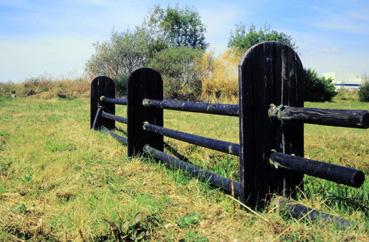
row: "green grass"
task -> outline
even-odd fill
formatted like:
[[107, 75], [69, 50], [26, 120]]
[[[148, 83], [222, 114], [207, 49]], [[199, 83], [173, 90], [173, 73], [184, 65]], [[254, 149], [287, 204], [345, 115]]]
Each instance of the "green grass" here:
[[[277, 240], [299, 241], [304, 240], [369, 240], [369, 181], [357, 190], [318, 179], [305, 176], [305, 189], [299, 198], [300, 202], [312, 207], [344, 217], [356, 223], [355, 227], [342, 230], [329, 223], [312, 223], [304, 220], [300, 221], [281, 215], [273, 204], [258, 216], [243, 209], [228, 196], [204, 183], [189, 177], [181, 171], [174, 171], [145, 158], [127, 159], [126, 148], [106, 134], [89, 130], [89, 99], [64, 100], [60, 99], [47, 100], [19, 98], [15, 99], [0, 99], [0, 241], [25, 239], [36, 240], [79, 240], [94, 241], [123, 239], [140, 240], [184, 241]], [[369, 174], [369, 130], [361, 130], [311, 125], [305, 125], [305, 157], [363, 169], [364, 173]], [[165, 111], [165, 126], [188, 132], [238, 143], [238, 118], [170, 111]], [[195, 164], [234, 179], [239, 179], [237, 158], [213, 151], [170, 139], [165, 139], [168, 143], [190, 159]], [[305, 103], [309, 107], [363, 109], [369, 110], [369, 104], [350, 100], [330, 103]], [[118, 107], [118, 113], [124, 114], [124, 107]]]

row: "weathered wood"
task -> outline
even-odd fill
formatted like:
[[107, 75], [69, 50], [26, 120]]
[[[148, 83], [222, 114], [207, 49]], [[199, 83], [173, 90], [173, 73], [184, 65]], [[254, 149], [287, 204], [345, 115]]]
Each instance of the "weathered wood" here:
[[144, 130], [151, 132], [183, 141], [200, 146], [230, 154], [238, 156], [239, 154], [239, 145], [234, 143], [218, 140], [197, 135], [187, 133], [175, 130], [162, 127], [145, 122], [143, 126]]
[[177, 101], [167, 100], [159, 101], [161, 100], [144, 99], [143, 105], [147, 107], [153, 107], [157, 108], [184, 111], [204, 113], [231, 116], [239, 116], [239, 105], [233, 104], [215, 104], [199, 102], [193, 102]]
[[127, 110], [128, 124], [128, 156], [136, 156], [142, 154], [144, 145], [147, 144], [163, 152], [163, 136], [159, 134], [148, 132], [143, 129], [143, 123], [146, 121], [159, 126], [163, 126], [163, 110], [150, 107], [143, 107], [143, 99], [148, 98], [148, 99], [163, 100], [163, 82], [159, 73], [153, 69], [147, 68], [140, 68], [131, 74], [128, 80], [128, 106]]
[[295, 121], [305, 123], [324, 125], [358, 128], [369, 128], [369, 112], [365, 110], [346, 110], [330, 109], [308, 108], [304, 108], [285, 106], [282, 105], [278, 106], [272, 105], [269, 110], [269, 116], [283, 122]]
[[263, 42], [249, 49], [241, 61], [239, 68], [239, 94], [240, 116], [240, 169], [241, 201], [253, 207], [263, 206], [273, 193], [291, 195], [295, 192], [297, 186], [301, 185], [303, 177], [301, 173], [281, 169], [276, 171], [269, 165], [269, 156], [272, 150], [303, 156], [303, 124], [296, 123], [286, 124], [273, 123], [268, 116], [268, 110], [271, 103], [278, 105], [282, 104], [299, 107], [303, 107], [303, 70], [301, 62], [297, 54], [289, 47], [277, 42]]
[[[102, 106], [103, 111], [115, 114], [115, 105], [110, 103], [102, 103], [99, 98], [102, 96], [113, 98], [115, 97], [115, 85], [112, 79], [108, 77], [104, 76], [99, 76], [94, 79], [91, 84], [90, 105], [90, 128], [92, 128], [94, 123], [94, 119], [98, 110], [98, 106]], [[109, 129], [115, 129], [115, 124], [114, 120], [103, 118], [98, 118], [95, 125], [95, 129], [99, 129], [103, 126]]]
[[354, 187], [360, 187], [363, 183], [365, 179], [365, 176], [363, 172], [355, 169], [318, 161], [304, 158], [281, 153], [277, 152], [273, 152], [270, 156], [270, 161], [273, 166], [278, 169], [282, 168], [317, 177], [322, 178], [326, 180], [333, 181], [337, 183], [343, 184]]
[[124, 105], [128, 105], [128, 99], [124, 98], [111, 98], [103, 96], [99, 99], [103, 102], [115, 104]]
[[279, 201], [278, 201], [281, 212], [286, 213], [286, 212], [290, 214], [293, 218], [300, 219], [304, 218], [311, 221], [320, 222], [318, 221], [325, 222], [330, 222], [336, 224], [339, 228], [344, 229], [345, 229], [353, 225], [351, 222], [343, 218], [338, 216], [334, 216], [327, 213], [310, 208], [305, 206], [306, 205], [296, 203], [283, 198], [279, 198]]
[[149, 154], [154, 158], [163, 162], [167, 166], [172, 168], [184, 170], [186, 172], [190, 175], [208, 183], [213, 186], [217, 187], [237, 197], [239, 196], [240, 186], [239, 182], [233, 181], [227, 178], [225, 178], [214, 173], [200, 168], [169, 155], [154, 148], [145, 144], [144, 151]]
[[128, 119], [124, 117], [114, 115], [103, 111], [101, 114], [102, 117], [113, 120], [118, 122], [127, 124], [128, 123]]

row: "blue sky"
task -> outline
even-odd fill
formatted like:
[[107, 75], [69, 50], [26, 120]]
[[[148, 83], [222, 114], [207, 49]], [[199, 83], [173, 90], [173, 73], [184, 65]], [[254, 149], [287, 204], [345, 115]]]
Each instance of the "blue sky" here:
[[57, 78], [70, 77], [75, 77], [83, 75], [85, 63], [94, 52], [93, 42], [109, 40], [112, 30], [121, 31], [141, 24], [147, 13], [156, 3], [164, 7], [168, 5], [190, 6], [198, 10], [207, 29], [206, 38], [210, 45], [208, 49], [220, 53], [226, 49], [231, 30], [239, 23], [246, 25], [254, 24], [258, 27], [268, 25], [274, 29], [291, 35], [299, 48], [298, 51], [305, 67], [312, 67], [320, 73], [335, 72], [338, 81], [355, 78], [369, 72], [369, 1], [352, 0], [288, 1], [267, 0], [249, 1], [245, 0], [241, 1], [195, 1], [185, 0], [177, 1], [129, 0], [61, 0], [57, 1], [35, 0], [0, 0], [0, 81], [19, 81], [36, 76], [45, 75]]

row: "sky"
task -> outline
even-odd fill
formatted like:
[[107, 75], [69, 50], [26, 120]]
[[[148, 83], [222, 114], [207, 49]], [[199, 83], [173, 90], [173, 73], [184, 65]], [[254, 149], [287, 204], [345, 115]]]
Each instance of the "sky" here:
[[112, 31], [125, 31], [141, 24], [148, 13], [155, 5], [167, 6], [192, 7], [198, 11], [207, 30], [206, 35], [206, 40], [209, 44], [208, 49], [218, 54], [226, 50], [231, 31], [235, 29], [235, 25], [241, 23], [248, 27], [253, 24], [257, 27], [269, 26], [273, 29], [291, 35], [298, 48], [298, 52], [305, 68], [313, 68], [321, 74], [334, 71], [338, 82], [349, 81], [369, 73], [369, 1], [365, 0], [296, 0], [292, 1], [268, 0], [260, 0], [256, 1], [244, 0], [225, 1], [207, 0], [158, 1], [150, 0], [42, 0], [0, 0], [0, 82], [12, 81], [17, 82], [34, 77], [43, 76], [55, 78], [70, 78], [81, 77], [84, 73], [85, 62], [94, 54], [94, 43], [109, 40]]

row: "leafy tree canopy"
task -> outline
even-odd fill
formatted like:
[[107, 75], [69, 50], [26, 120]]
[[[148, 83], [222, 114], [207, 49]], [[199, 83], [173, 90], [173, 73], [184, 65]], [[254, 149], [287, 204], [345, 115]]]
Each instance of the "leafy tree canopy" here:
[[199, 78], [199, 74], [196, 67], [196, 60], [200, 58], [202, 53], [200, 50], [187, 47], [180, 47], [176, 48], [169, 48], [161, 51], [150, 61], [149, 66], [157, 70], [162, 74], [164, 82], [164, 94], [166, 98], [189, 99], [195, 99], [201, 94], [201, 81]]
[[273, 30], [269, 27], [266, 26], [262, 28], [258, 29], [252, 24], [247, 31], [245, 25], [240, 24], [236, 26], [235, 30], [231, 32], [231, 36], [228, 43], [228, 47], [236, 49], [241, 52], [244, 52], [251, 47], [256, 44], [265, 41], [278, 41], [287, 45], [291, 47], [296, 50], [297, 47], [292, 39], [292, 37], [284, 33]]
[[134, 31], [126, 31], [121, 33], [113, 32], [110, 40], [96, 43], [95, 48], [96, 52], [86, 64], [86, 68], [87, 72], [96, 75], [107, 75], [114, 79], [118, 79], [122, 76], [125, 76], [131, 73], [135, 69], [144, 65], [148, 62], [150, 55], [150, 47], [149, 47], [151, 40], [150, 36], [146, 32], [138, 28]]
[[206, 29], [204, 25], [198, 12], [192, 8], [184, 7], [186, 8], [181, 8], [177, 6], [173, 8], [169, 6], [165, 9], [161, 8], [160, 6], [156, 6], [150, 13], [146, 23], [151, 31], [157, 35], [158, 35], [158, 39], [164, 39], [164, 42], [168, 44], [170, 48], [171, 47], [181, 47], [181, 46], [194, 48], [201, 49], [206, 49], [207, 45], [205, 41], [205, 35]]
[[312, 69], [305, 69], [304, 72], [304, 100], [307, 101], [331, 101], [333, 97], [337, 95], [337, 92], [335, 91], [335, 87], [333, 83], [331, 78], [319, 77], [316, 71]]

